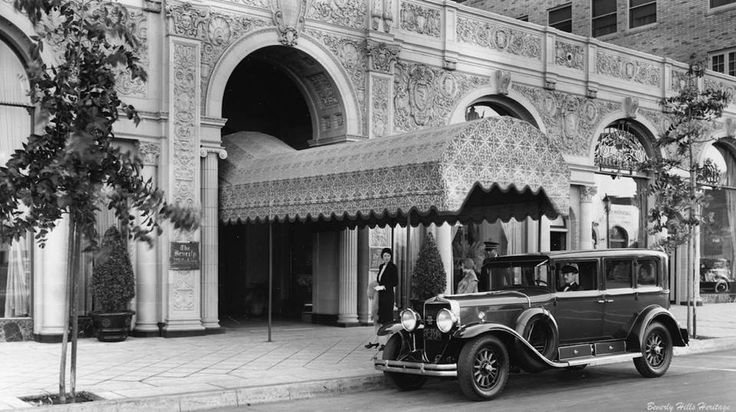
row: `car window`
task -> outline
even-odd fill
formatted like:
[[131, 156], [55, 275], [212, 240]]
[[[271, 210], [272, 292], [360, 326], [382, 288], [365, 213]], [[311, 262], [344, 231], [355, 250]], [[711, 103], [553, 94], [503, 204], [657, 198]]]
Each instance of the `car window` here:
[[550, 283], [548, 266], [546, 262], [537, 264], [534, 262], [500, 262], [488, 264], [483, 267], [479, 281], [479, 292], [492, 290], [496, 290], [512, 288], [526, 288], [531, 287], [548, 289]]
[[[556, 277], [556, 290], [561, 291], [588, 290], [598, 290], [597, 261], [564, 261], [555, 263]], [[577, 269], [577, 275], [570, 276], [566, 279], [562, 269], [567, 266]], [[570, 288], [567, 280], [570, 280], [577, 285]]]
[[605, 264], [606, 270], [606, 289], [624, 288], [628, 288], [632, 287], [633, 271], [633, 263], [632, 259], [608, 259]]
[[636, 277], [637, 286], [644, 286], [657, 285], [657, 273], [659, 273], [656, 260], [639, 260], [637, 263], [637, 279]]

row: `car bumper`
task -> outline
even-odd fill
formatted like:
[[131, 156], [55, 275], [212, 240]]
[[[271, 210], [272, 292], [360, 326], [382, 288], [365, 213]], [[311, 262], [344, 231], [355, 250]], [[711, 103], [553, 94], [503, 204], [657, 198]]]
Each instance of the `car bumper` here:
[[375, 369], [380, 371], [439, 377], [457, 377], [457, 364], [432, 364], [417, 362], [413, 362], [390, 360], [382, 360], [376, 359], [374, 362]]

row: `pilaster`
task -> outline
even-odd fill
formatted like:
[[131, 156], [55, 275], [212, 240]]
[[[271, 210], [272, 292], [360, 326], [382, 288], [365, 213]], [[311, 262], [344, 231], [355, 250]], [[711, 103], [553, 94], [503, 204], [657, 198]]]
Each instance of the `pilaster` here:
[[592, 198], [597, 192], [597, 188], [594, 186], [579, 186], [580, 202], [579, 233], [579, 249], [584, 250], [589, 249], [593, 249], [592, 232], [593, 223], [592, 212]]
[[351, 326], [358, 325], [357, 305], [358, 303], [357, 293], [358, 277], [358, 233], [357, 229], [345, 229], [340, 232], [338, 247], [339, 251], [339, 285], [338, 324], [345, 326]]

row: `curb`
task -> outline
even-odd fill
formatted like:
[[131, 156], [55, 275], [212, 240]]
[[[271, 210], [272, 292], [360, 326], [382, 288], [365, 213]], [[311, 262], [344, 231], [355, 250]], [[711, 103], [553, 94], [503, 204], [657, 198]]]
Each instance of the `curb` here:
[[674, 347], [674, 356], [688, 355], [711, 352], [715, 351], [731, 349], [736, 349], [736, 337], [726, 337], [722, 338], [691, 339], [689, 346], [683, 347]]
[[376, 390], [385, 388], [385, 382], [383, 374], [375, 374], [345, 378], [331, 379], [253, 387], [237, 388], [214, 391], [196, 392], [146, 397], [97, 401], [81, 403], [38, 407], [27, 405], [35, 411], [58, 412], [62, 411], [85, 412], [112, 411], [189, 411], [229, 407], [243, 407], [273, 402], [310, 399], [320, 396]]

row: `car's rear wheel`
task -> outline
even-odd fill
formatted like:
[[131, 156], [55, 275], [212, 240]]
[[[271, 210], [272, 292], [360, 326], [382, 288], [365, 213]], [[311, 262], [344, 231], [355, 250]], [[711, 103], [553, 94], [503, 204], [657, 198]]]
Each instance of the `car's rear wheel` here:
[[[408, 374], [392, 372], [384, 372], [384, 375], [388, 377], [393, 384], [401, 390], [414, 390], [422, 387], [427, 380], [426, 376]], [[403, 356], [408, 348], [403, 348], [405, 352], [402, 352], [402, 337], [398, 334], [394, 334], [388, 341], [384, 348], [382, 358], [384, 360], [400, 360]]]
[[492, 399], [499, 395], [507, 383], [509, 375], [509, 357], [508, 352], [503, 343], [495, 336], [486, 335], [477, 337], [465, 344], [460, 353], [458, 364], [458, 379], [462, 392], [470, 399], [480, 401]]
[[730, 287], [727, 281], [720, 279], [715, 283], [714, 288], [715, 293], [725, 293], [729, 291]]
[[635, 367], [642, 376], [650, 378], [659, 377], [665, 374], [669, 367], [673, 356], [673, 345], [670, 333], [666, 327], [658, 322], [652, 322], [646, 329], [641, 346], [642, 357], [634, 359]]

